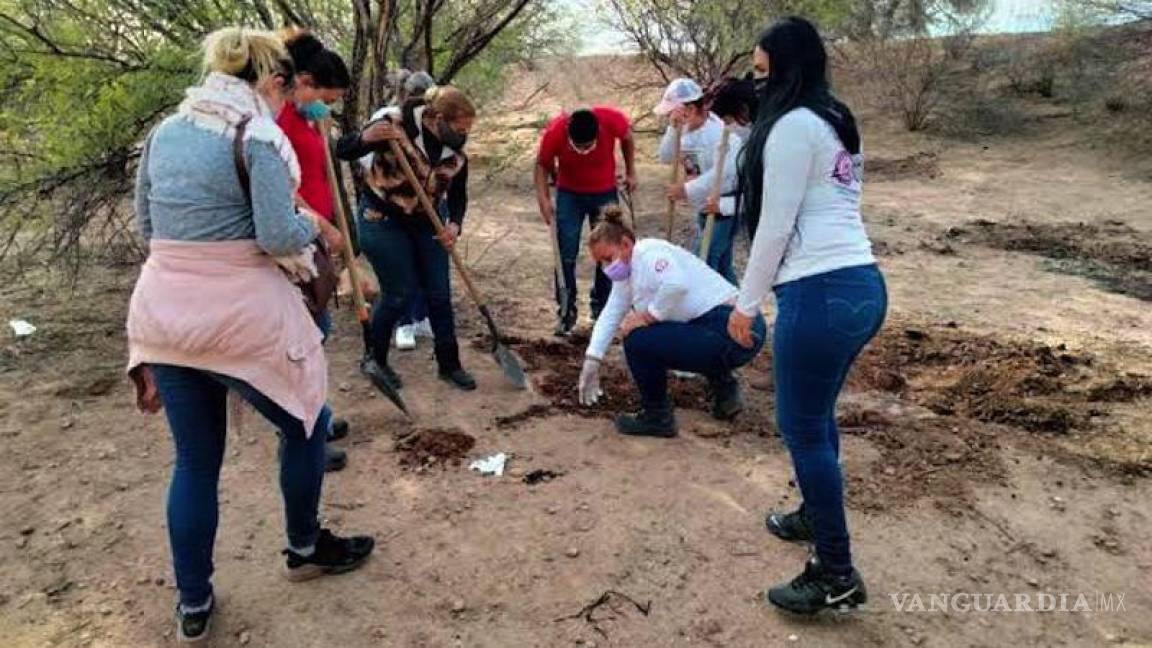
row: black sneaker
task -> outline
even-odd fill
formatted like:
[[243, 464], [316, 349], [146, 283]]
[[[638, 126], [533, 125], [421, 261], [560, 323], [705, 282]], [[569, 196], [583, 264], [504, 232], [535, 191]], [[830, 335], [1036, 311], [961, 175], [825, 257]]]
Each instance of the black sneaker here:
[[350, 431], [350, 426], [347, 420], [339, 418], [335, 418], [332, 422], [328, 438], [329, 441], [338, 441], [347, 437]]
[[621, 415], [614, 420], [617, 431], [621, 434], [632, 436], [643, 436], [663, 438], [671, 438], [677, 436], [678, 431], [676, 421], [671, 408], [655, 410], [645, 410], [636, 415]]
[[468, 372], [461, 368], [451, 370], [440, 370], [439, 375], [440, 379], [452, 384], [463, 391], [472, 391], [476, 389], [477, 385], [475, 380]]
[[345, 538], [336, 536], [326, 529], [322, 529], [316, 542], [314, 552], [309, 556], [302, 556], [289, 549], [285, 549], [282, 553], [287, 556], [285, 575], [289, 581], [298, 582], [313, 579], [321, 576], [345, 573], [356, 569], [363, 565], [374, 549], [375, 540], [368, 536], [356, 536]]
[[571, 336], [574, 328], [574, 322], [567, 320], [560, 320], [557, 324], [552, 334], [557, 337], [561, 337], [565, 338]]
[[811, 527], [805, 514], [803, 504], [797, 510], [787, 513], [770, 513], [766, 516], [765, 523], [767, 530], [776, 537], [789, 542], [813, 542], [814, 536]]
[[176, 616], [178, 641], [182, 643], [195, 643], [205, 640], [209, 635], [211, 627], [211, 622], [215, 604], [214, 595], [209, 599], [207, 610], [192, 612], [184, 612], [181, 606], [177, 604]]
[[325, 472], [337, 472], [343, 470], [347, 464], [347, 454], [345, 450], [335, 447], [330, 444], [325, 444]]
[[824, 571], [815, 556], [806, 563], [804, 571], [789, 583], [773, 587], [766, 592], [768, 601], [779, 608], [798, 614], [813, 614], [825, 609], [838, 610], [851, 610], [867, 602], [867, 591], [859, 574], [854, 568], [848, 576], [838, 576]]
[[361, 361], [361, 371], [374, 382], [380, 381], [397, 391], [403, 388], [403, 384], [399, 375], [388, 365], [380, 365], [374, 358], [368, 357]]
[[741, 389], [738, 382], [734, 382], [721, 388], [714, 388], [714, 393], [712, 409], [712, 415], [715, 420], [730, 421], [736, 418], [744, 409], [744, 402]]

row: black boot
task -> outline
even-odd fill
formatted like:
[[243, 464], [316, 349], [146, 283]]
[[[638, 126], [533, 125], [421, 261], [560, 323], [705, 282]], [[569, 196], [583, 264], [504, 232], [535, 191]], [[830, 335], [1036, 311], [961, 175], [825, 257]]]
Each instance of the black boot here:
[[671, 405], [659, 407], [646, 407], [636, 415], [619, 415], [615, 420], [616, 429], [621, 434], [633, 436], [644, 436], [664, 438], [671, 438], [677, 436], [677, 426]]
[[438, 367], [438, 374], [441, 379], [452, 384], [463, 391], [471, 391], [476, 389], [476, 383], [473, 377], [463, 369], [460, 361], [458, 344], [454, 337], [447, 341], [437, 340], [434, 351]]
[[347, 437], [350, 431], [350, 425], [346, 419], [338, 418], [334, 418], [332, 421], [331, 427], [328, 438], [329, 441], [338, 441]]
[[462, 368], [459, 367], [449, 370], [440, 369], [439, 373], [439, 378], [451, 384], [463, 391], [472, 391], [476, 389], [477, 385], [475, 380], [470, 373]]
[[789, 583], [770, 588], [767, 593], [767, 601], [780, 608], [798, 614], [813, 614], [825, 609], [842, 610], [854, 609], [867, 601], [867, 592], [859, 573], [854, 569], [847, 575], [840, 576], [824, 571], [816, 557], [812, 557], [806, 564], [804, 571]]
[[374, 383], [379, 382], [388, 386], [397, 391], [403, 388], [403, 384], [400, 377], [386, 362], [382, 364], [370, 356], [366, 356], [361, 362], [361, 370], [363, 374], [370, 378]]
[[711, 387], [713, 394], [712, 417], [718, 420], [725, 421], [731, 421], [744, 410], [744, 401], [739, 383], [733, 376], [729, 375], [722, 380], [712, 382]]
[[346, 451], [330, 444], [325, 444], [325, 472], [337, 472], [342, 470], [346, 467], [348, 459]]
[[768, 531], [782, 540], [792, 542], [812, 542], [814, 537], [802, 503], [797, 510], [787, 513], [769, 513], [766, 517], [765, 523]]

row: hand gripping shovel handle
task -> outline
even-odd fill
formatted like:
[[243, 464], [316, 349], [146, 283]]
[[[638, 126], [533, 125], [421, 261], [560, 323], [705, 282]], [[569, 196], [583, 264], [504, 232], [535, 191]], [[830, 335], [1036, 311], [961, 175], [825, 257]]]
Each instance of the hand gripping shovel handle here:
[[[501, 337], [483, 296], [473, 282], [455, 246], [446, 249], [469, 295], [477, 306], [489, 329], [492, 336], [492, 352], [507, 377], [521, 389], [527, 388], [527, 381], [522, 365], [515, 357], [501, 342]], [[399, 143], [395, 140], [388, 140], [389, 145], [409, 184], [413, 187], [419, 202], [438, 237], [442, 237], [445, 229], [435, 208], [417, 177]]]
[[[369, 313], [362, 291], [358, 269], [352, 248], [349, 224], [343, 200], [336, 200], [335, 213], [337, 224], [345, 241], [343, 252], [353, 290], [353, 298], [358, 320], [362, 328], [365, 356], [370, 356], [372, 347], [372, 337]], [[330, 120], [324, 120], [320, 125], [324, 137], [327, 178], [334, 197], [339, 195], [339, 182], [336, 167], [328, 144], [331, 125]], [[374, 385], [399, 409], [411, 419], [411, 415], [403, 399], [395, 388], [381, 381], [373, 381]]]
[[[729, 128], [725, 127], [722, 132], [718, 153], [718, 158], [714, 168], [713, 185], [711, 189], [711, 196], [718, 204], [723, 186], [724, 169], [729, 147]], [[708, 213], [706, 219], [706, 223], [701, 239], [699, 256], [706, 264], [708, 261], [710, 248], [712, 243], [715, 221], [718, 215], [714, 213]]]

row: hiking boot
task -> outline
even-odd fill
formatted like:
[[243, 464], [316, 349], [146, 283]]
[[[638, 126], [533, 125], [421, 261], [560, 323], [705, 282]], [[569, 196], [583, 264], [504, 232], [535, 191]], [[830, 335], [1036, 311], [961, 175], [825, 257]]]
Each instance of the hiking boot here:
[[677, 436], [677, 425], [672, 409], [670, 407], [659, 409], [646, 409], [635, 415], [620, 415], [615, 420], [615, 425], [618, 433], [631, 436], [643, 436], [663, 438], [671, 438]]
[[325, 447], [325, 472], [337, 472], [343, 470], [347, 464], [347, 454], [345, 450], [326, 444]]
[[463, 391], [472, 391], [476, 389], [477, 385], [475, 379], [466, 371], [462, 368], [458, 368], [451, 370], [440, 370], [439, 375], [440, 379], [453, 385]]
[[851, 610], [867, 602], [866, 588], [858, 572], [854, 568], [849, 575], [839, 576], [825, 571], [814, 556], [806, 563], [804, 571], [789, 583], [770, 588], [766, 595], [769, 602], [778, 607], [797, 614], [813, 614], [825, 609], [838, 610]]
[[335, 418], [332, 422], [330, 431], [328, 437], [328, 441], [338, 441], [347, 437], [351, 428], [347, 420], [339, 418]]
[[400, 377], [388, 364], [380, 365], [374, 358], [368, 357], [361, 362], [361, 371], [375, 383], [379, 381], [397, 391], [403, 388], [403, 384]]
[[182, 605], [177, 604], [176, 616], [178, 641], [182, 643], [196, 643], [207, 639], [210, 633], [212, 617], [214, 611], [215, 601], [214, 596], [210, 596], [206, 609], [194, 611], [185, 611]]
[[289, 581], [298, 582], [313, 579], [321, 576], [345, 573], [356, 569], [363, 565], [374, 549], [375, 541], [371, 536], [354, 536], [346, 538], [338, 537], [326, 529], [322, 529], [318, 537], [311, 555], [303, 556], [290, 549], [285, 549], [282, 553], [287, 556], [284, 575]]
[[811, 543], [815, 538], [804, 510], [803, 503], [797, 510], [787, 513], [769, 513], [766, 517], [765, 523], [768, 531], [775, 536], [785, 541], [792, 542], [804, 542]]
[[712, 411], [713, 418], [723, 421], [730, 421], [744, 410], [744, 402], [741, 389], [738, 382], [732, 382], [731, 384], [721, 388], [714, 388]]

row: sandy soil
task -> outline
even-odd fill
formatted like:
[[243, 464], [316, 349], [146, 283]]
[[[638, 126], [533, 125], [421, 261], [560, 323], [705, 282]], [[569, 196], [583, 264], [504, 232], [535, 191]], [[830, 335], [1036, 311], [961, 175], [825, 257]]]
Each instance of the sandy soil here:
[[[489, 133], [480, 140], [464, 251], [501, 322], [532, 369], [533, 391], [513, 391], [485, 352], [465, 343], [465, 362], [478, 376], [480, 391], [463, 395], [435, 380], [429, 346], [395, 357], [416, 422], [407, 423], [357, 375], [358, 329], [349, 311], [340, 312], [331, 354], [334, 409], [352, 422], [349, 468], [326, 481], [323, 513], [337, 530], [374, 533], [381, 542], [375, 559], [355, 574], [297, 585], [279, 577], [282, 517], [275, 481], [275, 436], [253, 415], [232, 435], [223, 480], [216, 583], [222, 601], [214, 645], [349, 647], [762, 646], [1152, 646], [1152, 481], [1152, 426], [1147, 415], [1152, 382], [1152, 308], [1139, 296], [1152, 239], [1152, 182], [1132, 166], [1073, 137], [1058, 123], [1029, 141], [943, 142], [874, 127], [867, 134], [871, 159], [866, 214], [891, 288], [891, 321], [856, 371], [840, 408], [855, 553], [872, 595], [870, 608], [848, 617], [792, 618], [766, 608], [758, 593], [799, 570], [806, 550], [772, 540], [762, 527], [765, 510], [797, 502], [787, 454], [774, 432], [771, 391], [750, 389], [750, 410], [732, 426], [716, 424], [700, 411], [699, 385], [676, 383], [684, 433], [672, 441], [623, 439], [613, 433], [607, 411], [575, 412], [567, 384], [581, 348], [549, 342], [551, 252], [530, 191], [529, 123], [562, 102], [545, 94], [540, 103], [487, 121]], [[173, 593], [163, 513], [171, 449], [163, 419], [135, 414], [122, 376], [122, 316], [134, 273], [124, 269], [93, 271], [72, 294], [36, 281], [2, 288], [0, 315], [30, 319], [42, 329], [27, 339], [6, 338], [0, 354], [0, 439], [8, 468], [0, 472], [0, 637], [11, 646], [171, 646]], [[1049, 614], [900, 612], [890, 596], [955, 592], [1123, 594], [1124, 611]], [[661, 227], [660, 167], [646, 154], [637, 202], [643, 232]], [[435, 428], [468, 435], [458, 459], [438, 462], [411, 451], [442, 446], [411, 438]], [[467, 461], [497, 451], [511, 453], [510, 472], [499, 479], [467, 472]], [[627, 403], [626, 377], [614, 357], [612, 403]], [[465, 339], [481, 333], [472, 307], [459, 301]], [[766, 354], [744, 376], [762, 387], [771, 361]], [[580, 614], [609, 590], [607, 603]], [[527, 485], [533, 473], [554, 477]]]

